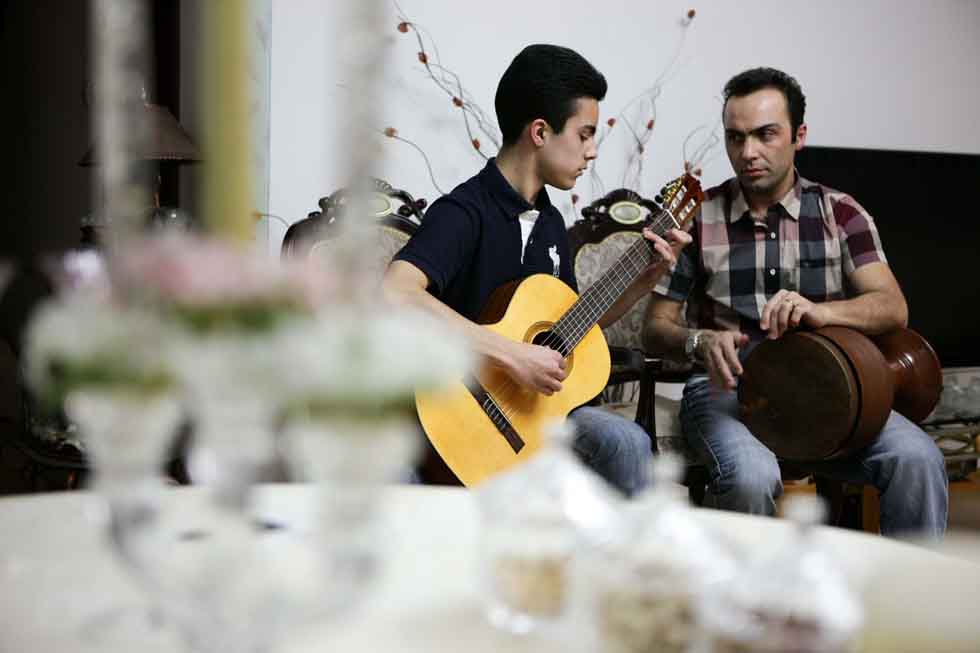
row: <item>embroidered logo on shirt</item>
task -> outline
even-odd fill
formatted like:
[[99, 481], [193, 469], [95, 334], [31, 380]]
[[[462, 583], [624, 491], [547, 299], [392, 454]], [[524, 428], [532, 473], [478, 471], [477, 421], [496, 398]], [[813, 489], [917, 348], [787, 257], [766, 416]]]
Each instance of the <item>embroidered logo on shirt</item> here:
[[549, 247], [548, 252], [553, 264], [553, 276], [558, 277], [560, 276], [560, 257], [557, 250], [557, 245]]

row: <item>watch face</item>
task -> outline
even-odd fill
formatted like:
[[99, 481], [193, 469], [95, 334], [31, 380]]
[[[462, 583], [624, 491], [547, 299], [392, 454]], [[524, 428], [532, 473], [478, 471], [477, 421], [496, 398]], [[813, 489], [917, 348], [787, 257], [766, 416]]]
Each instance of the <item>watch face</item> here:
[[694, 361], [696, 357], [696, 352], [701, 336], [701, 331], [695, 331], [689, 334], [685, 342], [685, 355], [692, 361]]

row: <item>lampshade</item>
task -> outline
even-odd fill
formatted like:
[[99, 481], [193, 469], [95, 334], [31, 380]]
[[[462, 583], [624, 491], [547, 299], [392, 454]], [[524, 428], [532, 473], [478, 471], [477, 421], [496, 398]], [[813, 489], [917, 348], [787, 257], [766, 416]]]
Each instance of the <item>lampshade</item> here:
[[[195, 162], [200, 160], [198, 150], [176, 118], [165, 106], [147, 103], [143, 105], [146, 115], [146, 123], [149, 136], [147, 140], [147, 150], [136, 157], [142, 160], [162, 160], [180, 162]], [[98, 156], [93, 145], [79, 161], [79, 166], [91, 166], [99, 163]]]

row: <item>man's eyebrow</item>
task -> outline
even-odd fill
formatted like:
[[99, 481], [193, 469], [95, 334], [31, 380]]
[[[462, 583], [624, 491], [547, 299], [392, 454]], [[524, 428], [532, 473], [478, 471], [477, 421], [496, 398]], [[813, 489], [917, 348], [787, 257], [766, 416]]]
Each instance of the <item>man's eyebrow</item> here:
[[594, 125], [585, 125], [580, 131], [589, 135], [594, 135], [596, 132], [596, 126]]
[[754, 128], [746, 132], [730, 128], [725, 128], [725, 133], [728, 135], [736, 135], [757, 134], [769, 129], [779, 129], [779, 123], [769, 123], [764, 125]]

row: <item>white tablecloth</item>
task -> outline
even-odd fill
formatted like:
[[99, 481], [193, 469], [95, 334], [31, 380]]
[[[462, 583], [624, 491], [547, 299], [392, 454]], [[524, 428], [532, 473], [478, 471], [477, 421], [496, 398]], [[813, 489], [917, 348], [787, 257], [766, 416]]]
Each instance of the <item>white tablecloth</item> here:
[[[391, 555], [375, 589], [358, 610], [338, 623], [315, 624], [292, 633], [276, 651], [511, 651], [584, 650], [583, 641], [507, 636], [486, 626], [482, 617], [477, 570], [479, 531], [475, 502], [466, 490], [412, 486], [392, 488], [384, 495], [385, 518], [382, 537]], [[0, 653], [64, 651], [180, 651], [178, 641], [159, 628], [147, 635], [89, 636], [91, 623], [122, 605], [145, 604], [143, 594], [110, 553], [91, 518], [100, 505], [95, 495], [85, 492], [0, 498]], [[818, 538], [846, 569], [865, 572], [865, 601], [870, 615], [866, 651], [913, 651], [925, 653], [980, 651], [980, 626], [975, 616], [980, 579], [980, 563], [879, 537], [822, 527]], [[788, 525], [785, 521], [696, 509], [697, 517], [745, 547], [773, 546], [786, 536]], [[287, 526], [307, 520], [313, 494], [309, 486], [285, 485], [259, 488], [261, 513]], [[190, 524], [203, 494], [192, 487], [169, 491], [167, 500], [178, 502]]]

